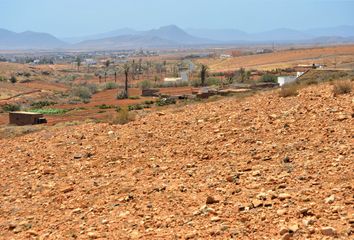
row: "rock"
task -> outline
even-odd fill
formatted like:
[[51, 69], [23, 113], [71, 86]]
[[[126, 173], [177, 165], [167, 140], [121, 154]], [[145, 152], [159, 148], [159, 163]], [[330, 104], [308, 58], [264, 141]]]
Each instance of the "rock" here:
[[285, 158], [284, 156], [283, 163], [290, 163], [291, 161], [289, 157], [287, 155]]
[[261, 174], [262, 173], [258, 170], [252, 172], [252, 176], [257, 177], [255, 176], [260, 176]]
[[186, 240], [191, 239], [193, 239], [197, 237], [197, 233], [193, 232], [195, 233], [190, 233], [185, 236], [185, 238]]
[[316, 221], [312, 218], [310, 219], [305, 219], [302, 221], [304, 225], [304, 226], [308, 227], [309, 225], [313, 225], [315, 222]]
[[39, 235], [36, 231], [30, 230], [26, 232], [31, 236], [38, 236]]
[[334, 203], [335, 199], [335, 197], [336, 196], [332, 195], [331, 196], [325, 199], [325, 203], [330, 204]]
[[299, 230], [299, 226], [296, 224], [289, 226], [288, 229], [290, 233], [294, 233], [298, 231]]
[[253, 199], [255, 200], [252, 200], [252, 204], [254, 208], [256, 208], [262, 206], [263, 206], [263, 201], [257, 199]]
[[287, 212], [287, 210], [285, 209], [281, 209], [277, 210], [277, 215], [281, 216], [286, 214]]
[[335, 236], [336, 234], [336, 230], [332, 227], [325, 227], [321, 228], [321, 233], [326, 236]]
[[290, 240], [292, 236], [292, 234], [290, 233], [284, 233], [286, 234], [282, 235], [281, 240]]
[[278, 195], [278, 198], [283, 201], [284, 200], [292, 198], [291, 197], [291, 195], [286, 193], [282, 193]]
[[77, 160], [83, 158], [84, 156], [84, 154], [79, 153], [75, 153], [77, 154], [74, 154], [73, 158]]
[[73, 210], [72, 213], [74, 214], [78, 214], [82, 212], [82, 209], [81, 208], [77, 208]]
[[63, 188], [61, 191], [61, 192], [66, 193], [68, 193], [74, 190], [75, 189], [71, 186], [70, 186]]
[[96, 232], [88, 232], [87, 235], [90, 239], [95, 239], [99, 238], [99, 234]]
[[288, 228], [283, 228], [285, 227], [281, 228], [279, 234], [282, 236], [287, 233], [289, 233], [289, 232]]
[[211, 222], [217, 222], [221, 220], [221, 218], [217, 216], [215, 216], [211, 218]]
[[219, 203], [219, 200], [217, 200], [213, 197], [212, 196], [208, 196], [206, 200], [206, 204], [214, 204]]

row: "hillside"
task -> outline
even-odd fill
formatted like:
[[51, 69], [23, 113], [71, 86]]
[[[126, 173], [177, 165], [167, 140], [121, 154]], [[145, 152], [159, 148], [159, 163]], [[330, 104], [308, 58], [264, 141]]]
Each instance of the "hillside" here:
[[49, 34], [45, 33], [41, 33], [29, 31], [24, 32], [20, 33], [17, 33], [3, 29], [0, 29], [0, 50], [13, 49], [46, 49], [61, 48], [66, 46], [66, 43]]
[[123, 126], [103, 124], [88, 124], [44, 131], [9, 140], [0, 140], [0, 172], [2, 200], [0, 207], [0, 239], [21, 239], [32, 237], [54, 239], [87, 238], [128, 239], [273, 239], [289, 239], [290, 235], [295, 239], [321, 239], [326, 236], [338, 235], [339, 239], [347, 239], [353, 231], [353, 180], [353, 94], [334, 97], [329, 84], [302, 89], [298, 97], [280, 98], [276, 91], [263, 93], [244, 99], [231, 98], [205, 104], [195, 104], [151, 114]]

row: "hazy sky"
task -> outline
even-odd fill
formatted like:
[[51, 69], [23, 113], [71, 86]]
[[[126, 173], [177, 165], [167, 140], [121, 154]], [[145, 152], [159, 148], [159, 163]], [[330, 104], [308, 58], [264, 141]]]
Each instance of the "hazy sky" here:
[[0, 27], [19, 32], [29, 30], [51, 33], [59, 37], [78, 36], [104, 32], [126, 27], [134, 28], [138, 30], [145, 30], [151, 28], [156, 28], [164, 25], [175, 24], [184, 28], [234, 28], [251, 32], [282, 28], [306, 29], [314, 27], [323, 27], [343, 25], [354, 25], [354, 0], [0, 0]]

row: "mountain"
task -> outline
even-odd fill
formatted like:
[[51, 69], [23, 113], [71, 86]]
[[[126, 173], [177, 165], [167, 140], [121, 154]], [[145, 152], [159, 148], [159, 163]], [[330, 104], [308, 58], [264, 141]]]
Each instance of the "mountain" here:
[[79, 37], [73, 37], [63, 38], [64, 41], [74, 44], [84, 41], [101, 39], [105, 38], [109, 38], [127, 35], [134, 35], [139, 34], [139, 31], [129, 28], [121, 28], [123, 29], [119, 29], [112, 31], [98, 34], [85, 36]]
[[41, 33], [29, 31], [24, 32], [20, 33], [13, 32], [5, 29], [0, 29], [0, 49], [45, 49], [62, 48], [68, 45], [64, 42], [49, 34], [45, 33]]
[[307, 30], [304, 31], [304, 32], [313, 36], [319, 37], [326, 36], [330, 36], [349, 37], [353, 37], [354, 35], [354, 26], [337, 26], [339, 27], [320, 28], [314, 28]]
[[219, 41], [223, 41], [227, 42], [231, 40], [244, 40], [249, 39], [249, 34], [243, 31], [242, 31], [235, 29], [187, 29], [186, 32], [191, 35], [196, 36], [203, 38], [216, 40]]
[[85, 41], [78, 43], [73, 46], [74, 48], [87, 49], [113, 49], [136, 48], [147, 48], [172, 47], [189, 46], [201, 44], [214, 44], [218, 42], [214, 40], [210, 40], [202, 38], [195, 37], [187, 33], [183, 30], [174, 25], [166, 26], [160, 28], [147, 31], [135, 32], [135, 34], [126, 35], [122, 35], [114, 37], [105, 38]]
[[346, 41], [354, 36], [354, 26], [337, 26], [339, 27], [321, 28], [315, 28], [302, 31], [284, 28], [276, 29], [268, 31], [253, 33], [249, 33], [235, 29], [187, 29], [186, 31], [190, 34], [194, 36], [202, 38], [206, 38], [229, 43], [245, 42], [270, 42], [274, 41], [281, 42], [292, 42], [320, 40], [321, 38], [329, 40], [328, 39], [329, 36], [333, 41], [336, 38], [341, 41]]
[[113, 49], [126, 49], [149, 48], [170, 47], [178, 45], [178, 43], [165, 39], [153, 36], [131, 35], [120, 36], [116, 37], [93, 40], [84, 41], [77, 44], [71, 46], [71, 48], [78, 49], [88, 49], [86, 50], [94, 49], [98, 50]]
[[172, 41], [177, 42], [180, 44], [194, 44], [209, 43], [213, 43], [217, 42], [215, 40], [211, 40], [199, 37], [196, 37], [189, 34], [185, 31], [178, 27], [174, 25], [170, 25], [168, 26], [160, 27], [159, 29], [147, 31], [142, 33], [142, 35], [147, 36], [152, 36]]

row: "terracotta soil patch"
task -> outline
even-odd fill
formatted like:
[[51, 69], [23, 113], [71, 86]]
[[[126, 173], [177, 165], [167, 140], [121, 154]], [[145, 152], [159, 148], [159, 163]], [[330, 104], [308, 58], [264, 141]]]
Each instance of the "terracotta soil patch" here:
[[353, 190], [354, 182], [353, 147], [353, 93], [334, 97], [331, 86], [327, 84], [302, 89], [297, 97], [280, 98], [277, 90], [270, 92], [263, 92], [241, 100], [230, 98], [210, 103], [188, 105], [179, 109], [174, 108], [149, 114], [125, 125], [87, 124], [48, 129], [12, 139], [0, 139], [0, 190], [1, 194], [0, 215], [0, 239], [27, 239], [31, 238], [48, 239], [277, 239], [322, 239], [336, 237], [340, 239], [351, 239], [353, 235]]

